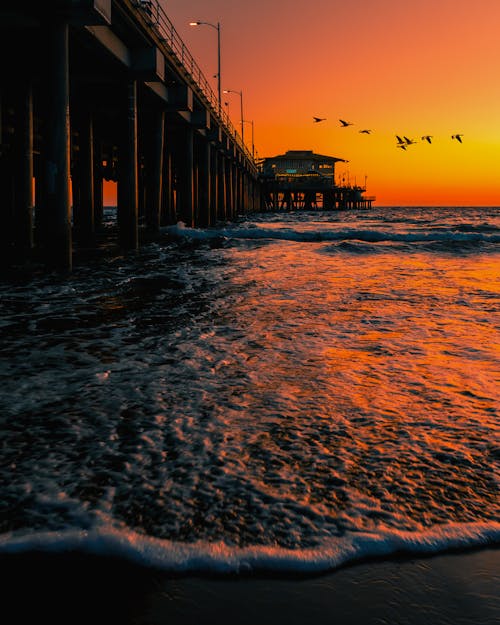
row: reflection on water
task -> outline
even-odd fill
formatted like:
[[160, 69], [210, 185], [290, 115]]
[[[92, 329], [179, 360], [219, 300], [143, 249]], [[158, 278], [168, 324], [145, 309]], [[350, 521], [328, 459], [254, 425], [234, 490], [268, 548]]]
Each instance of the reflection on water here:
[[466, 523], [483, 523], [492, 528], [499, 517], [498, 466], [500, 455], [497, 418], [498, 390], [499, 214], [494, 208], [468, 211], [391, 210], [341, 214], [262, 215], [216, 230], [169, 229], [164, 242], [146, 247], [137, 256], [96, 261], [92, 266], [78, 267], [67, 281], [47, 275], [24, 285], [2, 284], [1, 334], [3, 363], [0, 392], [4, 453], [1, 526], [3, 532], [112, 526], [175, 541], [277, 546], [295, 549], [316, 546], [351, 532], [413, 531]]

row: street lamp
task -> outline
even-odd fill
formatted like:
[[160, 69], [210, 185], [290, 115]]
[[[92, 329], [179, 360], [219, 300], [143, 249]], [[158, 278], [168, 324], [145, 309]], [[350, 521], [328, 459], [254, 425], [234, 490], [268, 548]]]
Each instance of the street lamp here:
[[240, 96], [240, 110], [241, 130], [241, 134], [242, 142], [244, 145], [244, 127], [243, 106], [243, 95], [242, 91], [230, 90], [224, 90], [223, 93], [234, 93]]
[[254, 138], [254, 121], [252, 120], [244, 120], [244, 123], [248, 123], [251, 124], [251, 134], [252, 152], [252, 158], [255, 160]]
[[189, 26], [194, 26], [207, 25], [213, 28], [217, 31], [218, 60], [217, 78], [218, 88], [218, 95], [219, 115], [221, 110], [221, 54], [220, 31], [220, 23], [215, 24], [207, 22], [201, 21], [192, 21]]

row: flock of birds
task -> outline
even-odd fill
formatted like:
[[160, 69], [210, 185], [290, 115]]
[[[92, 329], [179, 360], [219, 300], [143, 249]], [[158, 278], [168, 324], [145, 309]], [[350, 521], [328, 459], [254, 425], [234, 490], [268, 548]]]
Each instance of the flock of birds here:
[[[403, 136], [395, 135], [397, 141], [396, 146], [401, 149], [406, 150], [408, 146], [418, 143], [416, 140]], [[344, 128], [355, 125], [353, 123], [339, 118], [340, 126]], [[456, 141], [462, 143], [463, 134], [457, 133], [451, 135], [451, 139]], [[432, 145], [433, 135], [425, 135], [421, 137], [421, 141], [425, 141]], [[318, 123], [328, 120], [324, 118], [313, 116], [313, 123]], [[361, 129], [358, 133], [365, 134], [372, 134], [372, 129]]]

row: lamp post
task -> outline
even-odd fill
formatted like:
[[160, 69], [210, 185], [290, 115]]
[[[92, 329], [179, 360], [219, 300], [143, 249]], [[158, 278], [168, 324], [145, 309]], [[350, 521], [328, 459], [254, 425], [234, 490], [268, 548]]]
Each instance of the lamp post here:
[[240, 96], [240, 112], [241, 134], [242, 142], [244, 145], [244, 127], [243, 106], [243, 95], [242, 91], [230, 90], [224, 90], [223, 93], [234, 93]]
[[209, 22], [199, 21], [192, 21], [189, 26], [194, 26], [207, 25], [213, 28], [217, 31], [217, 58], [218, 66], [217, 73], [218, 95], [218, 99], [219, 115], [221, 111], [221, 53], [220, 30], [220, 23], [214, 24]]
[[252, 153], [252, 158], [255, 160], [254, 138], [254, 121], [252, 120], [244, 120], [244, 123], [248, 123], [251, 124], [251, 135]]

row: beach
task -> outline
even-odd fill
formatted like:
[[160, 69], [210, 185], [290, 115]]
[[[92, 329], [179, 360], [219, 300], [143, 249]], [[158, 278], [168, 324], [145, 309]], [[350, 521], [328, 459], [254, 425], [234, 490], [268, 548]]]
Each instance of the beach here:
[[369, 625], [494, 625], [500, 622], [500, 552], [497, 548], [446, 554], [425, 558], [397, 558], [358, 563], [324, 575], [308, 576], [183, 577], [133, 565], [124, 561], [74, 554], [46, 554], [2, 555], [4, 612], [12, 615], [5, 623], [101, 623], [127, 625], [195, 625], [215, 623], [222, 625], [302, 625], [306, 624]]

